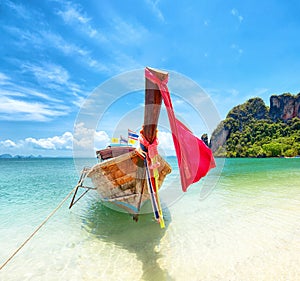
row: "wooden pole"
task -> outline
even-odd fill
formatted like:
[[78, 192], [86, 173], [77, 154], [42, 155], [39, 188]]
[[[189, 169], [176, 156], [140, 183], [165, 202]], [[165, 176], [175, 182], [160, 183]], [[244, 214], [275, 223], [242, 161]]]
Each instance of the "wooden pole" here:
[[[145, 85], [145, 102], [144, 119], [143, 134], [147, 141], [151, 144], [155, 140], [157, 127], [160, 111], [162, 101], [162, 97], [158, 86], [146, 78]], [[146, 68], [162, 81], [168, 77], [168, 73], [163, 71], [148, 67]]]

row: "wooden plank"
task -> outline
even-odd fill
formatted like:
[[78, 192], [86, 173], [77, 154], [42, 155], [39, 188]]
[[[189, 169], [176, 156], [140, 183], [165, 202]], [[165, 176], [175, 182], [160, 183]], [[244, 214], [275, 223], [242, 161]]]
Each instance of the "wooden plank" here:
[[[145, 81], [145, 102], [144, 119], [144, 123], [142, 133], [149, 143], [151, 144], [154, 140], [156, 136], [156, 132], [162, 101], [162, 97], [158, 86], [146, 78]], [[153, 73], [157, 77], [162, 81], [168, 77], [168, 73], [163, 71], [152, 68], [147, 67], [147, 69]]]

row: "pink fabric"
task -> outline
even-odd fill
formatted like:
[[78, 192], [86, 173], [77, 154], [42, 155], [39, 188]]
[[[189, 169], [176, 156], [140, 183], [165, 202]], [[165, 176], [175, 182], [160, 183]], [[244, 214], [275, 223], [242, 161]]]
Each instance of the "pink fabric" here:
[[155, 84], [157, 84], [162, 95], [163, 100], [167, 110], [174, 144], [179, 166], [182, 188], [184, 193], [190, 185], [198, 181], [207, 174], [210, 169], [215, 167], [215, 162], [211, 151], [202, 140], [193, 135], [191, 131], [180, 121], [175, 116], [169, 92], [167, 85], [168, 79], [161, 81], [146, 68], [145, 71], [145, 77]]
[[[159, 167], [160, 165], [160, 163], [154, 159], [158, 154], [157, 145], [158, 147], [158, 140], [156, 136], [154, 140], [151, 145], [143, 135], [141, 130], [139, 140], [141, 144], [142, 144], [147, 148], [148, 152], [148, 156], [150, 160], [150, 169], [155, 169]], [[153, 160], [156, 161], [154, 162], [153, 162]]]

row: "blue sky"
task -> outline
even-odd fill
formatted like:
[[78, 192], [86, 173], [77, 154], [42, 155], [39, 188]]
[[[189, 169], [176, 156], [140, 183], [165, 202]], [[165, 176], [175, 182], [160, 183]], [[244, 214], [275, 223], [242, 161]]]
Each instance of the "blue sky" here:
[[[0, 75], [0, 153], [46, 155], [44, 156], [72, 155], [72, 142], [76, 117], [84, 101], [95, 88], [108, 79], [124, 72], [149, 66], [178, 72], [188, 77], [200, 85], [208, 94], [223, 119], [232, 107], [245, 101], [250, 97], [261, 96], [269, 105], [269, 95], [287, 92], [296, 93], [300, 92], [300, 58], [299, 54], [300, 44], [299, 32], [300, 28], [300, 19], [298, 14], [300, 6], [299, 1], [239, 1], [235, 0], [221, 1], [152, 1], [148, 0], [134, 1], [63, 1], [59, 0], [31, 1], [15, 1], [1, 0], [0, 5], [0, 30], [1, 34], [0, 55], [1, 64]], [[104, 145], [113, 133], [100, 127], [96, 133], [98, 146]], [[111, 108], [115, 113], [116, 122], [122, 108], [122, 103]], [[194, 131], [198, 131], [197, 122], [190, 121], [188, 125]], [[186, 107], [178, 108], [182, 115]]]

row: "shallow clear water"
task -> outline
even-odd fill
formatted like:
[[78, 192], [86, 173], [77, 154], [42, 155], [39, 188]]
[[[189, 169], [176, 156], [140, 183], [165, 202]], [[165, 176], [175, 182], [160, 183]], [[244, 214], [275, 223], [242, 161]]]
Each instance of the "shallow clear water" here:
[[[168, 190], [180, 190], [175, 159], [169, 159], [175, 171], [166, 180], [162, 193], [164, 201], [168, 201], [164, 213], [166, 220], [166, 228], [162, 230], [152, 219], [152, 214], [141, 215], [138, 223], [133, 222], [129, 215], [114, 211], [100, 204], [96, 193], [92, 191], [69, 211], [70, 198], [48, 222], [0, 272], [0, 280], [300, 280], [300, 159], [227, 159], [223, 168], [222, 159], [217, 159], [218, 168], [222, 173], [219, 179], [218, 169], [212, 170], [208, 178], [192, 186], [186, 194], [170, 192], [171, 201], [167, 199]], [[72, 159], [0, 159], [0, 265], [4, 262], [75, 186], [78, 178]], [[82, 160], [82, 166], [94, 164], [93, 160]]]

